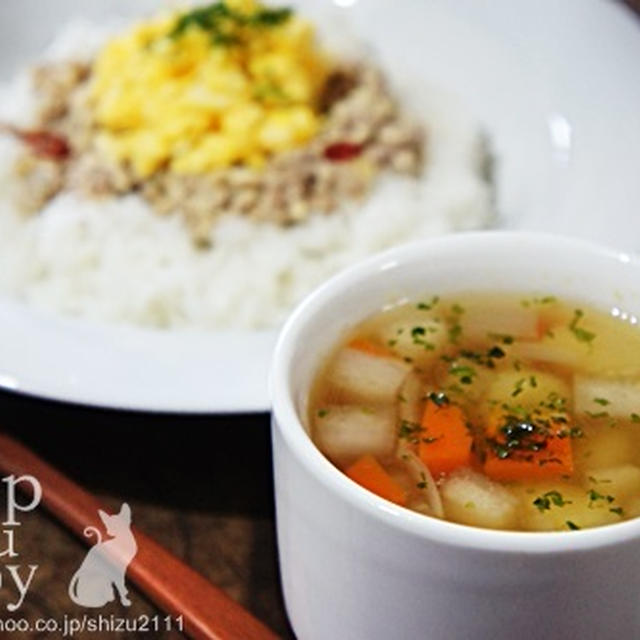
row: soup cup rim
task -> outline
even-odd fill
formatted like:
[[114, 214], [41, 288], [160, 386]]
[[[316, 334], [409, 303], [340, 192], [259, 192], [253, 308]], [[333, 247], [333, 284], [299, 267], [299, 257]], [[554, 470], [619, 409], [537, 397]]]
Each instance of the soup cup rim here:
[[574, 553], [621, 544], [640, 537], [640, 517], [602, 526], [566, 532], [526, 532], [486, 529], [459, 524], [424, 515], [394, 504], [364, 489], [341, 472], [323, 455], [310, 438], [296, 409], [291, 384], [293, 357], [298, 347], [298, 341], [308, 320], [340, 292], [383, 271], [394, 268], [400, 263], [418, 260], [426, 251], [447, 246], [452, 250], [484, 244], [487, 249], [509, 243], [515, 252], [521, 252], [525, 246], [589, 254], [617, 263], [624, 263], [640, 270], [640, 258], [582, 239], [545, 233], [516, 231], [481, 231], [461, 233], [422, 240], [383, 251], [338, 273], [307, 296], [291, 314], [281, 330], [274, 352], [269, 378], [273, 428], [278, 430], [298, 461], [313, 477], [350, 506], [391, 528], [399, 529], [406, 534], [452, 547], [510, 553], [529, 553], [533, 554]]

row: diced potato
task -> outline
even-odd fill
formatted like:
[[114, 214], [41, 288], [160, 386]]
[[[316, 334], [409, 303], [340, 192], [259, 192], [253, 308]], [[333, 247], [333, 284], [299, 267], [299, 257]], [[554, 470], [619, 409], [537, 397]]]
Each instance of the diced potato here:
[[590, 488], [594, 488], [601, 493], [614, 496], [617, 502], [623, 502], [633, 497], [640, 497], [640, 467], [630, 464], [620, 465], [620, 466], [597, 469], [592, 471], [588, 474], [587, 483]]
[[406, 314], [400, 319], [389, 318], [389, 322], [380, 325], [377, 335], [381, 342], [402, 358], [408, 358], [417, 366], [424, 367], [437, 358], [447, 341], [447, 326], [442, 322], [438, 321], [425, 312], [416, 310], [413, 314]]
[[405, 421], [414, 424], [419, 424], [421, 420], [423, 410], [425, 390], [422, 381], [416, 373], [410, 372], [406, 378], [400, 389], [398, 397], [399, 401], [399, 416], [401, 421]]
[[441, 492], [445, 513], [449, 519], [464, 524], [481, 527], [501, 529], [509, 529], [516, 528], [518, 524], [518, 499], [506, 488], [469, 469], [463, 469], [452, 474], [442, 485]]
[[[640, 385], [635, 382], [624, 382], [599, 378], [594, 378], [577, 375], [574, 378], [574, 411], [579, 412], [587, 412], [596, 413], [600, 411], [606, 411], [611, 417], [625, 419], [629, 419], [633, 413], [640, 415]], [[599, 404], [596, 400], [600, 400]]]
[[612, 330], [609, 317], [593, 315], [586, 312], [583, 324], [595, 335], [591, 347], [586, 350], [590, 353], [583, 363], [584, 371], [595, 376], [612, 377], [640, 377], [640, 335], [637, 330], [627, 333], [624, 327], [624, 322], [620, 320], [621, 328], [625, 333], [625, 339], [621, 340], [618, 332]]
[[602, 319], [590, 316], [585, 324], [595, 336], [591, 342], [580, 341], [568, 326], [551, 326], [552, 336], [546, 335], [539, 341], [517, 341], [510, 347], [509, 352], [512, 356], [555, 364], [593, 375], [614, 375], [628, 377], [640, 377], [640, 340], [619, 340], [611, 330], [611, 328], [604, 325]]
[[345, 348], [340, 351], [327, 375], [327, 380], [333, 387], [346, 395], [348, 399], [354, 402], [368, 402], [382, 404], [395, 402], [400, 386], [411, 369], [410, 365], [398, 359], [367, 353], [357, 349]]
[[[447, 396], [463, 403], [471, 403], [479, 406], [481, 401], [484, 397], [490, 384], [496, 375], [496, 371], [480, 365], [468, 358], [460, 357], [453, 362], [440, 365], [440, 375], [436, 376], [437, 388], [444, 390]], [[465, 371], [467, 367], [473, 371], [473, 375], [467, 376]], [[470, 378], [470, 383], [466, 384], [461, 381], [466, 377]]]
[[461, 316], [464, 338], [487, 339], [488, 334], [501, 334], [523, 339], [536, 339], [538, 335], [538, 313], [536, 309], [515, 306], [511, 300], [500, 301], [492, 299], [491, 304], [488, 305], [479, 300], [464, 304], [464, 312]]
[[529, 409], [537, 408], [541, 403], [548, 403], [551, 394], [555, 394], [559, 397], [569, 400], [570, 396], [569, 385], [560, 377], [552, 374], [524, 368], [519, 371], [511, 370], [506, 370], [495, 375], [490, 385], [487, 396], [488, 400], [511, 405], [519, 405]]
[[333, 405], [323, 408], [315, 420], [314, 434], [319, 449], [338, 465], [344, 465], [367, 453], [379, 457], [392, 454], [395, 444], [396, 413], [394, 409], [386, 407], [377, 407], [371, 408], [360, 406]]
[[[609, 510], [616, 507], [617, 502], [609, 502], [605, 499], [591, 500], [587, 489], [562, 483], [531, 485], [528, 489], [518, 491], [521, 498], [521, 523], [526, 530], [539, 531], [565, 531], [571, 528], [569, 522], [580, 528], [587, 528], [616, 522], [620, 521], [620, 516]], [[548, 508], [534, 504], [536, 499], [548, 499]], [[554, 502], [558, 495], [561, 499], [561, 505]]]
[[635, 449], [636, 445], [634, 436], [629, 429], [612, 427], [606, 423], [592, 428], [585, 432], [585, 437], [573, 439], [574, 459], [577, 467], [586, 471], [614, 466], [630, 462], [635, 458]]

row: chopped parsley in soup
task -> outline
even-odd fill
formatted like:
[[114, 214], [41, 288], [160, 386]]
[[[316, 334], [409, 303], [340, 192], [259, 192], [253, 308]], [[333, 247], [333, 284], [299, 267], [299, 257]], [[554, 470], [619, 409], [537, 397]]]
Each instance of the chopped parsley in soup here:
[[313, 439], [322, 452], [352, 480], [381, 497], [426, 515], [478, 527], [526, 531], [568, 531], [615, 523], [640, 515], [640, 333], [636, 318], [615, 307], [609, 314], [550, 296], [481, 295], [469, 294], [452, 299], [435, 297], [398, 306], [367, 319], [345, 337], [318, 374], [311, 396], [310, 417]]

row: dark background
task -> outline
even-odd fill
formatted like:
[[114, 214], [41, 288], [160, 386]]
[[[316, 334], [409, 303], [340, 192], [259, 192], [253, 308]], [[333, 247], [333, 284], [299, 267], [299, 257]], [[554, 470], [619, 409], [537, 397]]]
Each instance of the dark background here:
[[[268, 414], [216, 416], [159, 415], [86, 408], [45, 401], [0, 392], [0, 426], [98, 497], [115, 513], [124, 500], [131, 505], [135, 527], [150, 535], [236, 599], [281, 636], [292, 638], [280, 592], [275, 538], [269, 419]], [[17, 563], [40, 565], [21, 610], [10, 615], [5, 605], [16, 600], [14, 586], [5, 578], [0, 592], [0, 618], [12, 617], [39, 618], [83, 615], [84, 611], [68, 600], [67, 585], [86, 554], [86, 548], [47, 514], [41, 506], [19, 518], [22, 523], [16, 535]], [[132, 608], [124, 610], [120, 605], [107, 606], [99, 612], [130, 617], [143, 613], [153, 615], [157, 610], [131, 588]], [[180, 634], [153, 632], [148, 637], [175, 638]], [[134, 633], [109, 634], [103, 637], [122, 638], [142, 636]], [[0, 515], [4, 515], [5, 492], [0, 493]]]

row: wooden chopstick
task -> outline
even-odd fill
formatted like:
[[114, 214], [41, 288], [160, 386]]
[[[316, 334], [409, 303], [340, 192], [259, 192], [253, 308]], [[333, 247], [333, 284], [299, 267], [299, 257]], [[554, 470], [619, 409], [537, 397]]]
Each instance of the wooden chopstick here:
[[[132, 527], [139, 551], [127, 569], [127, 577], [161, 609], [171, 615], [183, 617], [185, 633], [198, 640], [274, 640], [277, 636], [227, 595], [152, 539]], [[82, 534], [86, 526], [103, 527], [98, 516], [98, 509], [103, 508], [96, 499], [12, 437], [0, 431], [0, 471], [8, 475], [20, 476], [27, 474], [34, 476], [42, 486], [42, 504], [84, 542], [88, 539]], [[25, 482], [17, 486], [27, 489], [30, 485]]]

